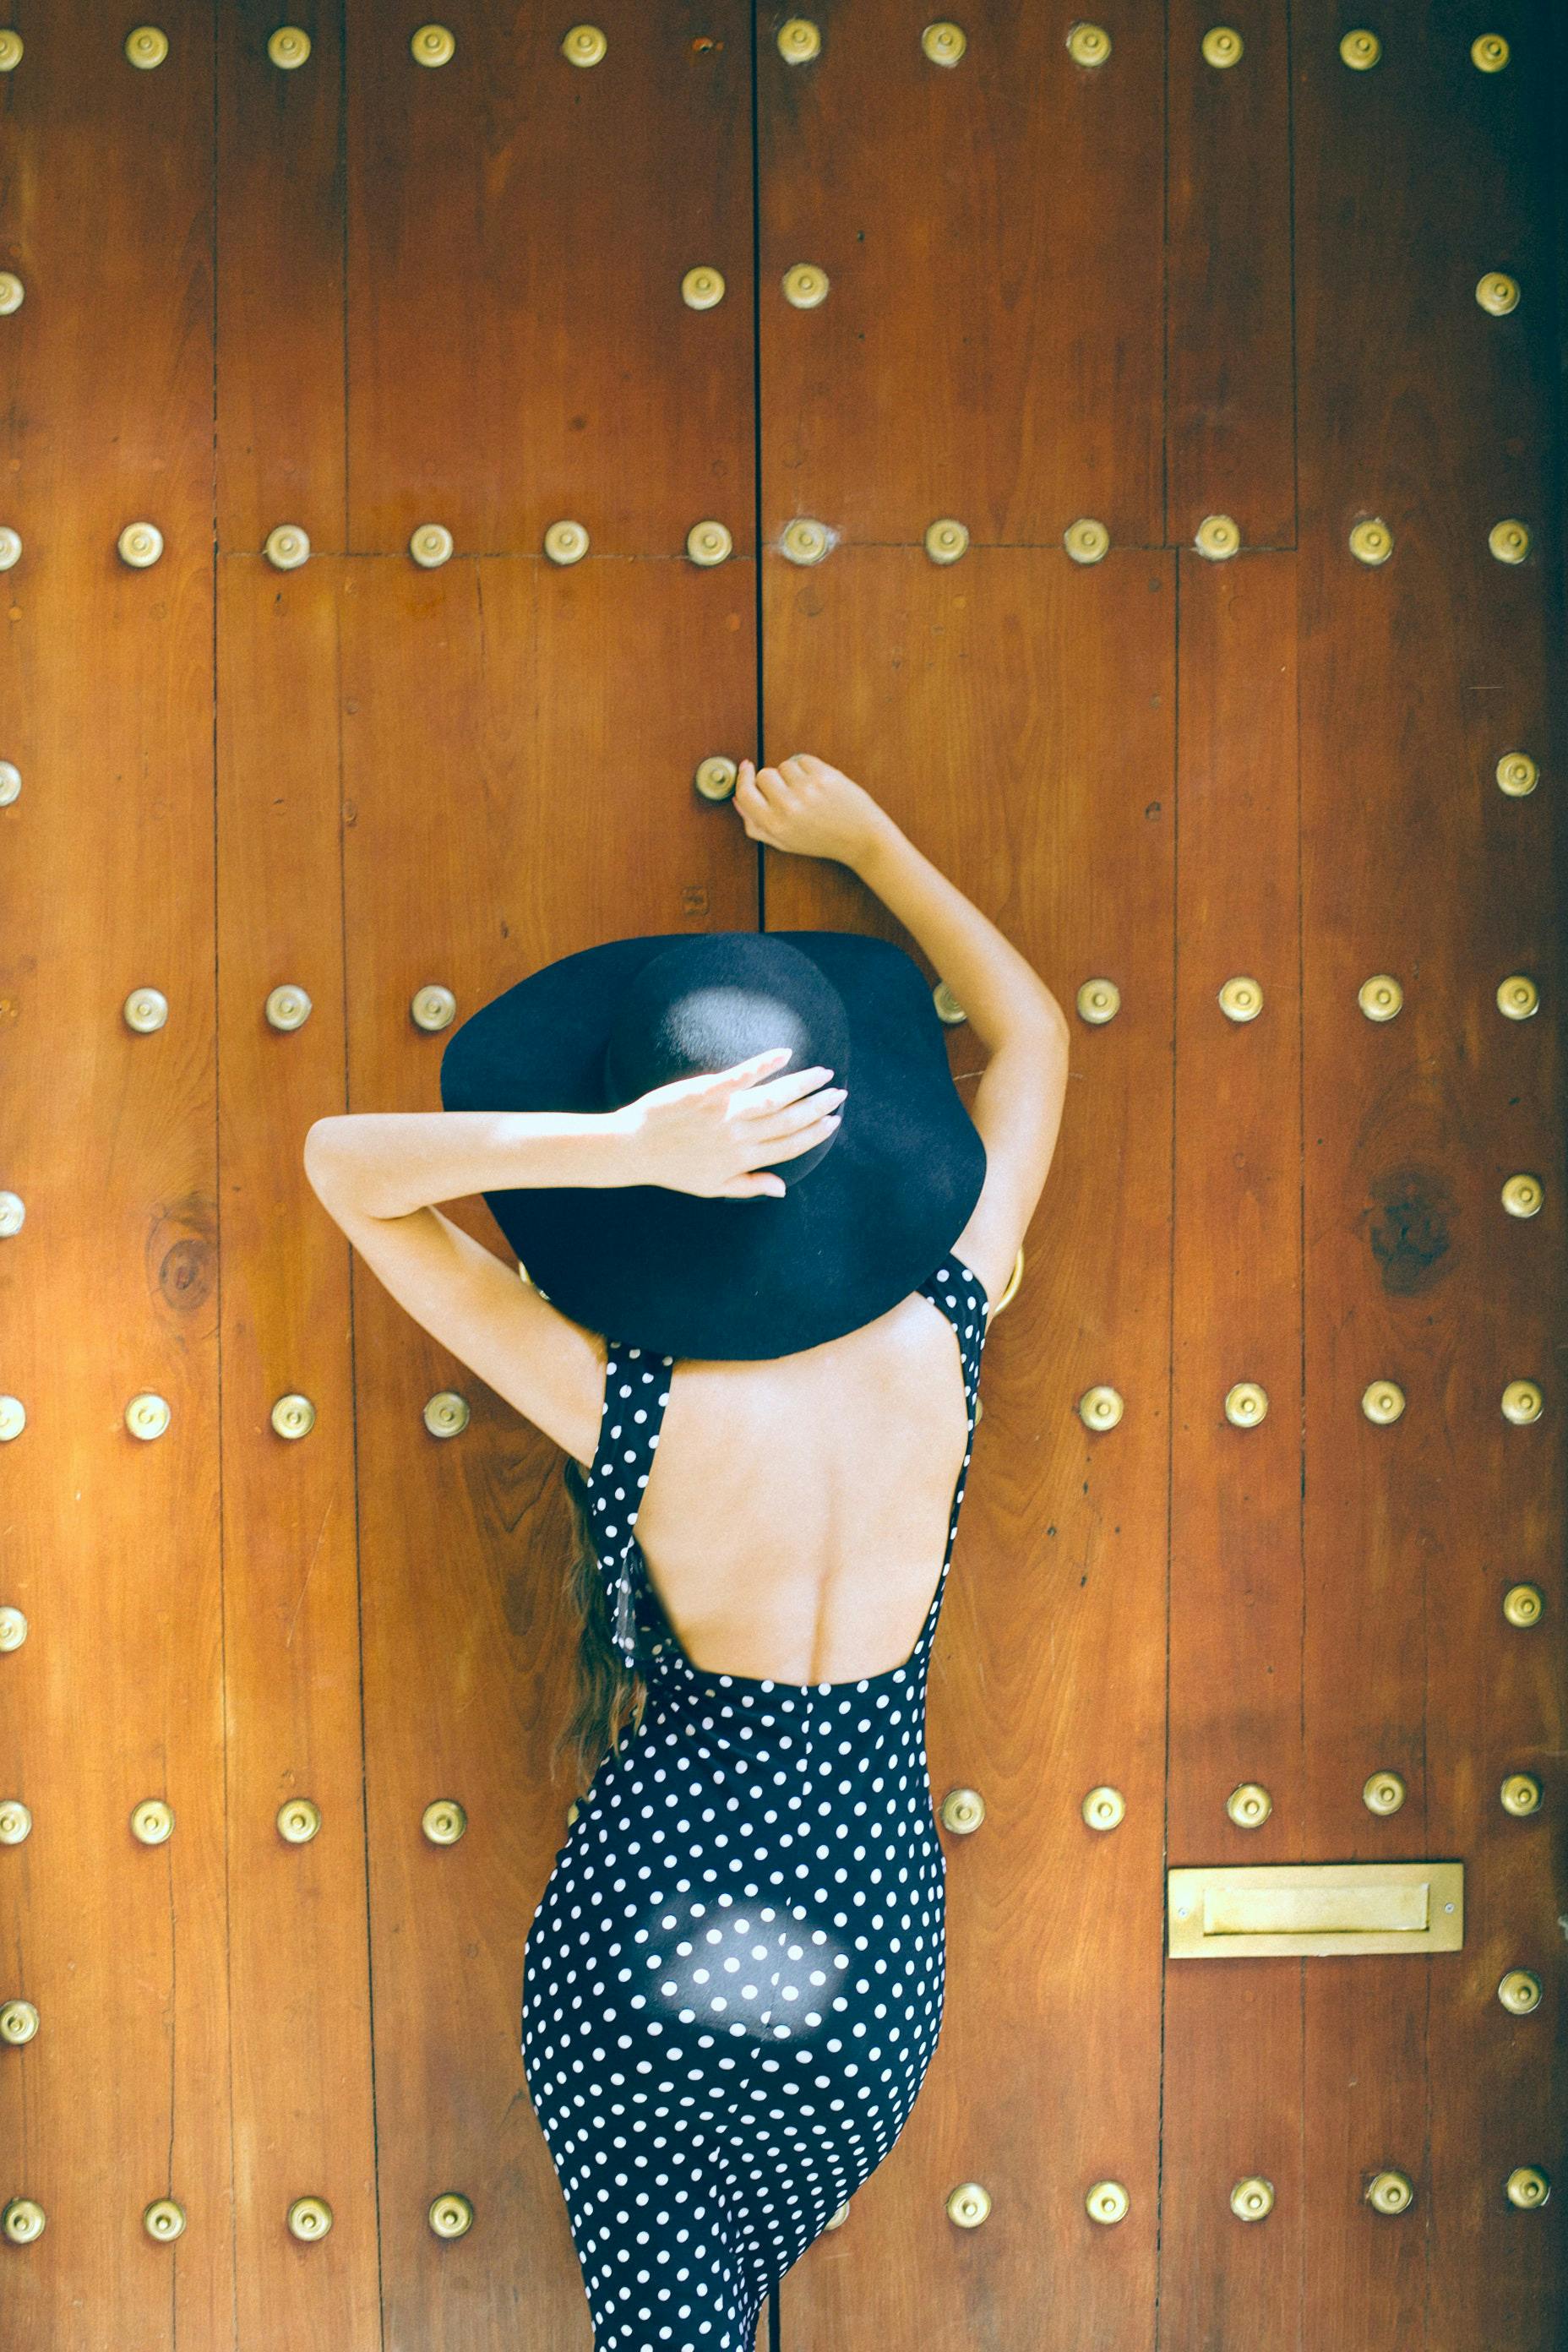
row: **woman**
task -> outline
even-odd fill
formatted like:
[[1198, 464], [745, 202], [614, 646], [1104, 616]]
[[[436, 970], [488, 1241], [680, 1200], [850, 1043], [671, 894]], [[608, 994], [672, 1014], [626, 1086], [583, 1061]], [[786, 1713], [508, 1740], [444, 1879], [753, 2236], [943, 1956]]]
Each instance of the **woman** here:
[[[562, 2183], [600, 2352], [752, 2352], [763, 2299], [887, 2153], [905, 2124], [937, 2042], [944, 1990], [945, 1866], [931, 1801], [924, 1741], [926, 1675], [971, 1455], [985, 1319], [1012, 1271], [1052, 1159], [1065, 1094], [1068, 1024], [1053, 994], [991, 923], [921, 855], [860, 785], [805, 755], [757, 772], [744, 761], [733, 803], [749, 836], [780, 851], [838, 859], [878, 895], [946, 980], [989, 1057], [972, 1106], [984, 1171], [963, 1228], [894, 1306], [819, 1344], [763, 1356], [664, 1352], [586, 1328], [433, 1207], [479, 1190], [498, 1200], [580, 1202], [585, 1188], [654, 1188], [710, 1201], [783, 1198], [792, 1163], [826, 1150], [853, 1107], [822, 1064], [783, 1071], [787, 1047], [658, 1086], [609, 1111], [480, 1111], [323, 1118], [309, 1131], [305, 1164], [314, 1190], [388, 1288], [444, 1344], [563, 1447], [580, 1532], [579, 1786], [593, 1773], [526, 1939], [522, 2045], [530, 2094]], [[926, 1181], [916, 1153], [902, 1181]]]

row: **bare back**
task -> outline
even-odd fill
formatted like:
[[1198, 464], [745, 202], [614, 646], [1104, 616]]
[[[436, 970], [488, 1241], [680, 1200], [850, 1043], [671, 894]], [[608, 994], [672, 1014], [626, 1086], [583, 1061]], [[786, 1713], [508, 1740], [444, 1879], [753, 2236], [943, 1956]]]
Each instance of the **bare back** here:
[[766, 1361], [677, 1360], [658, 1446], [637, 1521], [637, 1540], [653, 1586], [684, 1652], [698, 1667], [794, 1682], [846, 1680], [900, 1665], [916, 1642], [940, 1576], [953, 1492], [968, 1444], [963, 1367], [953, 1328], [932, 1300], [915, 1291], [882, 1317], [820, 1347]]

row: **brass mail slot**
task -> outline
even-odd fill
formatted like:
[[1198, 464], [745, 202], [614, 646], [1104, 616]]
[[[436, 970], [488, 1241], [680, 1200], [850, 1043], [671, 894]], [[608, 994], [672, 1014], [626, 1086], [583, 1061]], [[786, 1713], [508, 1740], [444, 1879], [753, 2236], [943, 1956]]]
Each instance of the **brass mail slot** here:
[[1237, 1957], [1426, 1952], [1461, 1948], [1463, 1941], [1463, 1862], [1462, 1861], [1173, 1867], [1168, 1872], [1168, 1956], [1173, 1957]]

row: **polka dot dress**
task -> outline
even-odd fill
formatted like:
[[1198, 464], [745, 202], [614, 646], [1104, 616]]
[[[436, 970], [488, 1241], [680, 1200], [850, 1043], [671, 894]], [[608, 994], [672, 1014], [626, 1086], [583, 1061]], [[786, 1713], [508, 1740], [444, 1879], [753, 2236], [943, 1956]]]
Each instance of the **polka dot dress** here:
[[927, 1671], [971, 1456], [987, 1302], [977, 1279], [952, 1252], [921, 1288], [952, 1322], [963, 1360], [969, 1433], [936, 1591], [914, 1650], [904, 1664], [868, 1678], [800, 1685], [700, 1669], [687, 1659], [648, 1580], [633, 1530], [668, 1396], [673, 1360], [608, 1340], [605, 1399], [588, 1496], [621, 1653], [647, 1676], [649, 1696], [640, 1727], [601, 1764], [558, 1856], [525, 1943], [522, 2050], [530, 2094], [562, 2185], [593, 2319], [595, 2352], [752, 2352], [763, 2299], [891, 2148], [907, 2120], [938, 2042], [945, 1984], [945, 1857], [936, 1831], [924, 1739]]

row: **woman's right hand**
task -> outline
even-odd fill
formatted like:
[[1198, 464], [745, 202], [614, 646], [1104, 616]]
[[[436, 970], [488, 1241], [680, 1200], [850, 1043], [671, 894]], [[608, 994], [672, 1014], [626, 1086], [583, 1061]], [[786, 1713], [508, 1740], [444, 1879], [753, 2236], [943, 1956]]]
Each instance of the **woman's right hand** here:
[[890, 821], [868, 793], [844, 773], [815, 755], [801, 754], [758, 771], [749, 760], [742, 760], [733, 801], [749, 837], [794, 855], [832, 858], [856, 870]]

